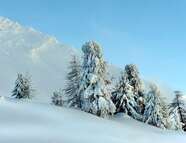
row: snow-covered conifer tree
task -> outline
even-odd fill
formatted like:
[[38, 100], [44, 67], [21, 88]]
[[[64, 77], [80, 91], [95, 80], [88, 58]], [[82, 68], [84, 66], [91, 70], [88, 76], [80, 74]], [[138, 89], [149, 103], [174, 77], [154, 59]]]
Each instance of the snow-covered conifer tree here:
[[145, 97], [146, 97], [145, 102], [144, 118], [144, 122], [145, 122], [152, 125], [163, 129], [167, 128], [168, 120], [168, 109], [166, 107], [166, 103], [164, 101], [163, 97], [161, 97], [161, 95], [160, 91], [156, 85], [154, 84], [150, 84], [150, 90]]
[[112, 94], [112, 99], [116, 106], [116, 112], [124, 112], [126, 113], [135, 119], [140, 120], [142, 120], [142, 116], [144, 109], [144, 104], [142, 83], [139, 77], [139, 73], [137, 68], [135, 65], [131, 64], [132, 65], [126, 65], [124, 72], [122, 72], [122, 74], [118, 84], [117, 84], [113, 93]]
[[105, 81], [106, 68], [105, 63], [103, 59], [101, 48], [98, 44], [92, 41], [86, 43], [82, 46], [82, 50], [84, 54], [84, 58], [80, 79], [79, 89], [80, 101], [80, 108], [84, 111], [103, 117], [104, 117], [115, 112], [115, 106], [112, 101], [111, 98], [111, 94], [107, 88]]
[[12, 97], [20, 99], [23, 98], [31, 98], [31, 94], [33, 90], [31, 87], [31, 81], [30, 77], [26, 76], [23, 76], [23, 74], [18, 74], [17, 79], [15, 83], [15, 87], [13, 91], [12, 92]]
[[73, 56], [71, 63], [70, 61], [70, 66], [69, 68], [70, 70], [67, 76], [67, 83], [66, 87], [64, 91], [65, 91], [66, 101], [65, 101], [67, 106], [69, 107], [73, 107], [78, 108], [80, 107], [80, 98], [78, 93], [80, 80], [80, 68], [81, 68], [79, 59], [75, 56]]
[[134, 94], [135, 95], [140, 96], [144, 95], [143, 94], [142, 82], [139, 76], [139, 72], [137, 66], [133, 64], [128, 64], [130, 65], [126, 65], [125, 70], [124, 77], [125, 75], [124, 79], [125, 77], [126, 83], [127, 81], [129, 85], [133, 87], [132, 90]]
[[183, 99], [183, 95], [180, 91], [176, 91], [175, 93], [175, 97], [169, 107], [170, 113], [169, 113], [172, 123], [173, 126], [174, 124], [173, 129], [181, 130], [180, 129], [180, 128], [186, 131], [186, 105]]

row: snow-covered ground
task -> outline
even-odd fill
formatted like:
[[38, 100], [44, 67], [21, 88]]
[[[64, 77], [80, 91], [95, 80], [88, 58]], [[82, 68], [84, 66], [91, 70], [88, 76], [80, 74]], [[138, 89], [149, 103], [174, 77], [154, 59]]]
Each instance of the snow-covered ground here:
[[76, 110], [71, 109], [67, 109], [60, 107], [56, 107], [52, 105], [48, 104], [44, 104], [25, 101], [13, 101], [8, 99], [0, 100], [0, 142], [3, 143], [106, 143], [170, 143], [186, 143], [186, 134], [178, 132], [170, 131], [164, 131], [160, 129], [152, 127], [136, 121], [127, 117], [121, 115], [112, 119], [105, 119], [99, 118], [90, 114], [86, 113]]
[[[65, 78], [68, 68], [68, 64], [72, 55], [81, 56], [80, 52], [75, 49], [58, 42], [55, 38], [37, 31], [31, 28], [24, 27], [17, 23], [6, 18], [0, 17], [0, 78], [0, 96], [4, 96], [5, 98], [0, 98], [0, 143], [105, 143], [148, 143], [152, 142], [165, 143], [186, 143], [186, 134], [172, 131], [164, 131], [141, 123], [127, 117], [120, 116], [110, 119], [104, 119], [76, 110], [57, 107], [50, 104], [51, 93], [58, 88], [63, 88], [65, 83]], [[18, 72], [24, 73], [29, 72], [32, 76], [33, 85], [36, 90], [34, 98], [31, 100], [24, 100], [18, 101], [7, 98], [11, 95], [11, 91], [14, 87], [14, 83]], [[109, 71], [110, 76], [114, 76], [116, 79], [120, 71], [116, 67], [110, 66]]]

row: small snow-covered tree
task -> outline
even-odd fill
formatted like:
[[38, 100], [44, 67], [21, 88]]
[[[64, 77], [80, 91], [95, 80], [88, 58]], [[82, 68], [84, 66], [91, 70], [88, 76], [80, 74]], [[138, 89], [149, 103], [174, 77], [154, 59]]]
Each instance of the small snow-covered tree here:
[[105, 81], [106, 68], [104, 60], [102, 55], [101, 48], [98, 44], [93, 41], [91, 41], [86, 43], [82, 46], [82, 50], [84, 54], [84, 59], [82, 68], [81, 73], [79, 87], [80, 104], [80, 108], [84, 111], [103, 117], [110, 115], [108, 114], [113, 114], [115, 111], [115, 106], [112, 101], [111, 98], [111, 94], [107, 88]]
[[56, 105], [57, 106], [63, 106], [64, 105], [64, 101], [62, 92], [60, 91], [56, 91], [54, 92], [53, 93], [52, 100], [52, 104]]
[[17, 79], [15, 83], [15, 86], [13, 91], [12, 92], [12, 97], [20, 99], [23, 98], [31, 98], [32, 94], [31, 94], [33, 90], [31, 87], [31, 78], [28, 76], [23, 76], [23, 74], [18, 74]]
[[161, 95], [160, 91], [156, 85], [154, 84], [150, 84], [150, 90], [145, 97], [145, 103], [144, 118], [144, 122], [152, 125], [163, 129], [167, 128], [168, 120], [168, 110], [165, 102], [162, 96]]
[[174, 124], [173, 129], [181, 130], [180, 129], [180, 128], [186, 131], [186, 105], [183, 99], [183, 95], [180, 91], [176, 91], [175, 93], [175, 97], [172, 102], [169, 106], [170, 113], [169, 113], [173, 126]]
[[78, 108], [80, 107], [80, 97], [78, 93], [80, 80], [80, 72], [81, 68], [79, 59], [75, 56], [73, 56], [71, 61], [70, 64], [69, 68], [70, 70], [67, 76], [67, 83], [66, 87], [64, 91], [65, 91], [66, 101], [65, 101], [67, 106], [69, 107], [73, 107]]
[[116, 106], [116, 112], [124, 112], [126, 113], [135, 119], [140, 120], [142, 120], [142, 116], [144, 109], [144, 104], [142, 83], [139, 77], [139, 73], [137, 68], [135, 65], [131, 64], [130, 65], [126, 65], [124, 72], [122, 72], [122, 74], [118, 84], [117, 84], [113, 93], [112, 94], [112, 99]]
[[171, 110], [170, 108], [169, 119], [170, 121], [169, 128], [173, 130], [182, 130], [182, 123], [180, 121], [180, 117], [177, 109], [176, 108], [172, 108]]

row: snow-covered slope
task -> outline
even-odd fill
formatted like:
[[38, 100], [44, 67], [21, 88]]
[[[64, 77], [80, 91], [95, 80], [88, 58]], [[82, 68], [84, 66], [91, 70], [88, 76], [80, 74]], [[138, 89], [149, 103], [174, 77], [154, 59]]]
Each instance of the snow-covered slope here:
[[0, 94], [6, 95], [10, 95], [18, 72], [24, 73], [29, 72], [32, 76], [34, 88], [37, 90], [35, 94], [45, 96], [49, 94], [54, 90], [63, 87], [65, 79], [65, 76], [67, 69], [69, 61], [72, 55], [76, 54], [76, 55], [80, 54], [75, 49], [59, 43], [55, 38], [39, 32], [31, 28], [26, 28], [6, 18], [0, 17], [0, 74]]
[[[76, 55], [81, 57], [81, 52], [74, 48], [65, 45], [58, 42], [55, 38], [37, 31], [32, 28], [23, 27], [19, 24], [8, 19], [0, 16], [0, 74], [0, 95], [4, 95], [9, 96], [11, 95], [11, 90], [13, 89], [15, 80], [18, 72], [25, 73], [29, 73], [32, 77], [33, 85], [36, 90], [35, 94], [36, 94], [35, 98], [39, 98], [43, 100], [44, 98], [40, 96], [44, 96], [47, 103], [53, 91], [64, 87], [65, 81], [65, 77], [68, 69], [70, 58], [71, 60], [72, 55]], [[115, 67], [111, 66], [109, 69], [109, 76], [117, 75], [121, 72]]]
[[186, 135], [183, 133], [168, 131], [164, 131], [144, 124], [136, 121], [127, 117], [120, 116], [114, 119], [105, 119], [99, 118], [90, 114], [75, 110], [58, 107], [53, 106], [48, 104], [30, 103], [23, 101], [13, 101], [5, 99], [6, 100], [0, 100], [0, 111], [1, 115], [0, 120], [0, 142], [3, 143], [186, 143]]

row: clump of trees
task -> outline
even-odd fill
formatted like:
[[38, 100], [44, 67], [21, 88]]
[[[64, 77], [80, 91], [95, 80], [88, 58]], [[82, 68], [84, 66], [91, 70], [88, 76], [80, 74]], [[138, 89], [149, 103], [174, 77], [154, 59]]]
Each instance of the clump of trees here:
[[70, 70], [67, 76], [67, 85], [65, 89], [64, 88], [65, 93], [64, 97], [68, 107], [75, 107], [87, 112], [94, 114], [98, 116], [105, 117], [109, 115], [111, 115], [115, 113], [115, 106], [112, 101], [111, 98], [111, 93], [108, 89], [106, 81], [107, 81], [106, 76], [106, 64], [104, 60], [103, 59], [102, 50], [100, 46], [95, 42], [91, 41], [86, 43], [82, 46], [82, 50], [84, 54], [83, 58], [83, 62], [81, 66], [79, 66], [79, 62], [73, 58], [72, 62], [71, 63]]
[[144, 88], [144, 84], [140, 77], [139, 71], [136, 65], [132, 64], [126, 65], [124, 70], [121, 74], [119, 81], [114, 87], [112, 93], [108, 86], [108, 80], [106, 75], [107, 71], [107, 67], [106, 63], [103, 58], [102, 51], [101, 47], [94, 41], [86, 42], [82, 47], [83, 54], [83, 60], [82, 64], [74, 56], [72, 59], [67, 77], [67, 85], [61, 98], [62, 102], [62, 106], [74, 107], [86, 112], [94, 114], [101, 117], [106, 117], [115, 114], [120, 113], [124, 113], [133, 118], [137, 120], [160, 128], [165, 129], [181, 130], [185, 130], [186, 126], [185, 121], [185, 108], [181, 108], [186, 103], [179, 102], [179, 106], [174, 102], [178, 103], [178, 96], [169, 106], [168, 104], [162, 95], [157, 85], [150, 83], [148, 90]]
[[[160, 90], [156, 84], [150, 83], [148, 84], [148, 88], [144, 88], [143, 80], [141, 80], [139, 71], [136, 65], [132, 64], [127, 64], [122, 72], [118, 82], [115, 86], [108, 78], [107, 74], [108, 72], [107, 65], [103, 58], [102, 49], [100, 45], [93, 41], [89, 41], [82, 46], [83, 56], [82, 60], [75, 56], [72, 56], [69, 67], [69, 71], [66, 77], [66, 85], [64, 89], [53, 92], [52, 99], [52, 103], [58, 106], [62, 106], [79, 109], [81, 110], [104, 118], [119, 113], [124, 113], [129, 116], [139, 121], [164, 129], [178, 130], [182, 130], [186, 131], [186, 104], [183, 99], [183, 94], [177, 90], [175, 93], [175, 97], [171, 103], [167, 103], [165, 99], [162, 95]], [[33, 90], [31, 86], [31, 78], [19, 73], [16, 80], [14, 89], [12, 92], [12, 97], [20, 99], [25, 98], [31, 98]], [[111, 91], [111, 86], [113, 88]]]

